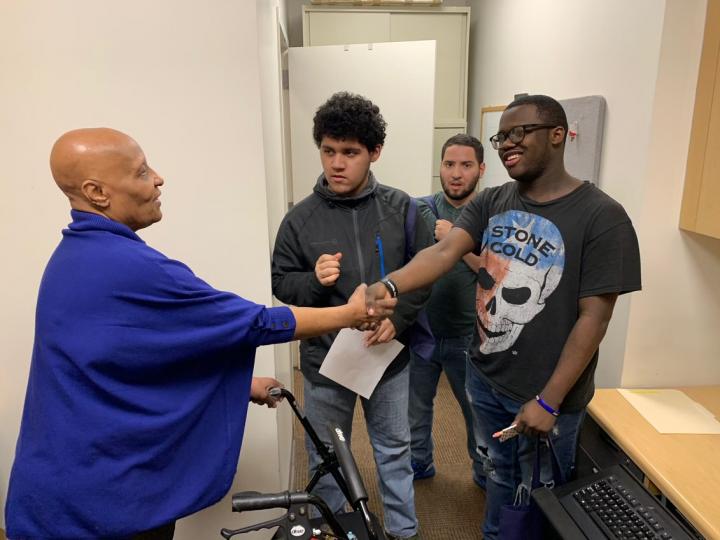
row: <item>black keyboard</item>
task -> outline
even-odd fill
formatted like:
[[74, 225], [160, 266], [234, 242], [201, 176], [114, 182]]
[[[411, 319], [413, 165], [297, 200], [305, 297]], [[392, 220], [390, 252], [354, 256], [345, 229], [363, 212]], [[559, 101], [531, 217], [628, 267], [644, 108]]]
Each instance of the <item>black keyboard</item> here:
[[666, 530], [654, 514], [655, 507], [646, 507], [641, 504], [634, 492], [630, 490], [613, 474], [574, 492], [573, 497], [578, 503], [591, 517], [601, 529], [610, 534], [612, 538], [642, 540], [660, 538], [664, 540], [672, 538], [672, 534]]
[[[615, 465], [597, 473], [553, 489], [550, 496], [547, 489], [545, 494], [533, 492], [533, 496], [539, 503], [550, 523], [555, 523], [556, 529], [577, 527], [587, 539], [648, 540], [692, 540], [693, 538], [680, 522], [649, 493], [640, 482], [619, 465]], [[564, 534], [559, 531], [561, 538], [583, 538], [578, 535]], [[557, 515], [564, 510], [571, 519]], [[549, 499], [554, 498], [557, 502]]]

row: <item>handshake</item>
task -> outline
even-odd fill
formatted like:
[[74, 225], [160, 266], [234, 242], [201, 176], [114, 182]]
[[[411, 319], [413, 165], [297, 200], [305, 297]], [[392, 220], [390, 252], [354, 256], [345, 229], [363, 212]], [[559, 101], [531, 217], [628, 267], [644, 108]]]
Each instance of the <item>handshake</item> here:
[[346, 307], [349, 311], [352, 322], [346, 326], [362, 330], [374, 330], [382, 320], [388, 317], [392, 314], [397, 303], [397, 298], [392, 297], [385, 285], [381, 282], [377, 282], [369, 286], [363, 284], [359, 285], [349, 299]]
[[[344, 326], [361, 330], [375, 330], [381, 321], [391, 316], [398, 299], [392, 297], [383, 282], [377, 282], [369, 286], [362, 284], [357, 287], [349, 299], [346, 307], [352, 322]], [[325, 287], [331, 287], [335, 285], [341, 274], [341, 261], [343, 256], [341, 252], [331, 254], [323, 254], [316, 261], [314, 271], [317, 281]]]

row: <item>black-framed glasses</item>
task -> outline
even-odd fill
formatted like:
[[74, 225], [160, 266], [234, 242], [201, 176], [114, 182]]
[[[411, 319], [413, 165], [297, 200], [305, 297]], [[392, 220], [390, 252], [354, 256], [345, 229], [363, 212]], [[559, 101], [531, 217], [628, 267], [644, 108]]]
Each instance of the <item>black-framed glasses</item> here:
[[558, 127], [554, 124], [528, 124], [524, 125], [516, 126], [505, 132], [500, 131], [489, 139], [494, 149], [499, 149], [508, 138], [513, 144], [519, 144], [524, 138], [526, 134], [539, 129], [548, 129]]

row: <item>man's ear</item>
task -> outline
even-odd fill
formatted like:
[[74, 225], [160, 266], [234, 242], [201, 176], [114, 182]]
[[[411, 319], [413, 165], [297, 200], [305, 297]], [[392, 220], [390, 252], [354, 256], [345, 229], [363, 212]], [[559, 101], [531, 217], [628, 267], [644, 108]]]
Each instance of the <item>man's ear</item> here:
[[558, 126], [550, 130], [550, 140], [553, 145], [557, 145], [562, 144], [565, 140], [565, 136], [566, 132], [564, 128], [560, 126]]
[[81, 191], [86, 200], [92, 205], [99, 208], [106, 208], [109, 206], [110, 200], [102, 184], [96, 180], [92, 179], [86, 179], [81, 186]]
[[380, 156], [383, 146], [381, 145], [377, 145], [373, 151], [369, 152], [371, 162], [375, 162]]
[[482, 178], [485, 172], [486, 168], [486, 166], [484, 162], [479, 164], [479, 178]]

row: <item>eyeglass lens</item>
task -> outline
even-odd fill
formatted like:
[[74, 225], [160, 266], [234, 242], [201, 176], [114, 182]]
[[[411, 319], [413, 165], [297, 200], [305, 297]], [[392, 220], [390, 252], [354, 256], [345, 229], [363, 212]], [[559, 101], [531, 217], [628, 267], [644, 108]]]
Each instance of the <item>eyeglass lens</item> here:
[[520, 143], [524, 139], [525, 133], [525, 126], [515, 126], [508, 131], [507, 134], [504, 132], [498, 132], [497, 134], [490, 138], [493, 148], [498, 149], [508, 138], [512, 143], [516, 144]]

